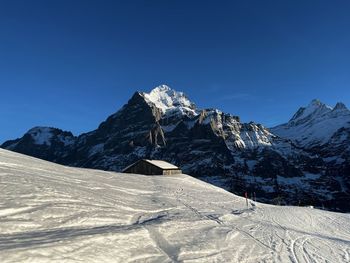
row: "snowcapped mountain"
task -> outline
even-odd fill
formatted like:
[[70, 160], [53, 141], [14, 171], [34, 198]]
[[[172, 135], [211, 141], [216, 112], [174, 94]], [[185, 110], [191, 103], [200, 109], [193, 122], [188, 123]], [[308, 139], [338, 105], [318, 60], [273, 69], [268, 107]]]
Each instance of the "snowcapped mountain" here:
[[[288, 138], [276, 135], [262, 125], [252, 122], [243, 124], [239, 118], [216, 109], [198, 109], [184, 93], [176, 91], [163, 84], [148, 93], [136, 92], [120, 110], [110, 116], [95, 130], [77, 137], [67, 134], [69, 143], [65, 145], [58, 136], [50, 136], [50, 132], [26, 133], [23, 138], [4, 143], [1, 147], [70, 166], [85, 167], [107, 170], [119, 171], [141, 158], [166, 160], [181, 167], [184, 172], [227, 189], [235, 193], [242, 194], [247, 191], [256, 193], [259, 200], [272, 203], [299, 204], [322, 206], [343, 211], [350, 211], [347, 203], [350, 199], [348, 194], [349, 182], [346, 167], [342, 167], [345, 173], [330, 169], [327, 162], [315, 152], [308, 151]], [[307, 109], [301, 109], [293, 118], [293, 124], [299, 123], [303, 125], [314, 116], [320, 117], [338, 112], [344, 115], [347, 110], [339, 104], [334, 110], [315, 101]], [[348, 135], [347, 131], [338, 130], [338, 136], [346, 139]]]
[[172, 176], [149, 176], [109, 172], [87, 169], [67, 167], [16, 153], [0, 149], [0, 175], [1, 181], [0, 202], [0, 259], [2, 263], [15, 262], [194, 262], [322, 262], [349, 262], [350, 246], [350, 215], [324, 211], [307, 207], [273, 206], [250, 201], [247, 209], [245, 199], [189, 176], [181, 174]]
[[40, 158], [46, 160], [57, 162], [62, 161], [67, 153], [67, 152], [71, 150], [76, 141], [76, 138], [71, 132], [63, 131], [59, 129], [48, 127], [34, 127], [27, 132], [23, 137], [15, 140], [11, 140], [4, 143], [1, 147], [4, 148]]
[[284, 138], [290, 139], [297, 145], [310, 152], [321, 156], [328, 166], [336, 170], [342, 170], [346, 173], [344, 170], [349, 170], [350, 166], [350, 110], [342, 103], [337, 103], [334, 108], [326, 105], [318, 100], [314, 100], [306, 107], [301, 107], [288, 123], [280, 125], [271, 129], [272, 132]]
[[[313, 148], [311, 147], [327, 144], [338, 131], [343, 128], [350, 129], [350, 112], [343, 103], [337, 103], [334, 108], [326, 105], [318, 100], [313, 100], [307, 107], [303, 107], [298, 110], [288, 123], [280, 125], [271, 129], [272, 132], [282, 137], [291, 139], [298, 145], [302, 147]], [[344, 139], [342, 136], [340, 139]]]
[[184, 114], [189, 116], [193, 116], [198, 115], [195, 104], [188, 99], [186, 95], [182, 92], [178, 92], [172, 89], [166, 85], [162, 85], [155, 88], [149, 93], [142, 93], [142, 95], [148, 103], [152, 104], [162, 111], [162, 113], [167, 115], [167, 116], [178, 113], [183, 115]]

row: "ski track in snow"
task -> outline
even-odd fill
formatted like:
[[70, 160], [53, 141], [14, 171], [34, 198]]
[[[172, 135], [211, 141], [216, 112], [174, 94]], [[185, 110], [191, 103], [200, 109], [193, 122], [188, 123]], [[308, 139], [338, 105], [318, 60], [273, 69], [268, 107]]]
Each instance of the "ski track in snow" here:
[[116, 173], [65, 167], [0, 149], [0, 262], [176, 262], [293, 262], [297, 263], [312, 262], [350, 262], [350, 215], [299, 207], [280, 207], [257, 203], [247, 209], [245, 199], [229, 193], [221, 189], [185, 175], [167, 176], [148, 176]]

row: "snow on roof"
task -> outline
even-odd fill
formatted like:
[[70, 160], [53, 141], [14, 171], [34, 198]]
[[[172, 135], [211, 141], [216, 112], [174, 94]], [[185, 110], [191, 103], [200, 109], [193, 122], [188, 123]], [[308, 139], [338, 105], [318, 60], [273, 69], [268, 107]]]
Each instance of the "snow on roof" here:
[[145, 159], [143, 160], [158, 167], [164, 169], [179, 169], [178, 167], [172, 164], [165, 161], [159, 160], [151, 160]]

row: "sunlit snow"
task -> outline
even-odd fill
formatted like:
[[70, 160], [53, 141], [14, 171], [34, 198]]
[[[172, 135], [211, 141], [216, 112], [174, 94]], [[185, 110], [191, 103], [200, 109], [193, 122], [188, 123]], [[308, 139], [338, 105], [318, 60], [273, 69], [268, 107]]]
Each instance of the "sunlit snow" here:
[[350, 262], [350, 215], [299, 207], [280, 207], [250, 202], [248, 210], [245, 199], [186, 175], [166, 176], [148, 176], [107, 172], [87, 169], [69, 168], [4, 150], [0, 150], [0, 262], [163, 262]]

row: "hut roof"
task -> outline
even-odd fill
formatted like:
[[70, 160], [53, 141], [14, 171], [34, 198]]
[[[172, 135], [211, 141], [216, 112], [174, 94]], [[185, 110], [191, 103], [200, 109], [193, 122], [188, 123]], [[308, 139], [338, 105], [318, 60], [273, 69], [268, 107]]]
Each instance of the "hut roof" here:
[[145, 159], [143, 160], [154, 165], [162, 169], [179, 169], [178, 167], [172, 164], [165, 161], [159, 160], [151, 160]]
[[165, 161], [159, 160], [154, 160], [142, 159], [130, 165], [123, 169], [123, 173], [125, 171], [136, 164], [137, 163], [141, 161], [143, 161], [147, 162], [164, 170], [173, 169], [179, 169], [178, 167], [172, 164]]

